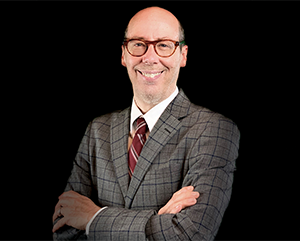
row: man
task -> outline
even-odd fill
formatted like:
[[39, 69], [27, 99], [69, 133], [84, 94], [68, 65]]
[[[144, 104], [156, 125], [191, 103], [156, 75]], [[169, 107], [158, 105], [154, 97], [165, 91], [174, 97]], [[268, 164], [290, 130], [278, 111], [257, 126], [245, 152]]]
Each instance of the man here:
[[55, 239], [127, 240], [211, 240], [215, 237], [230, 199], [235, 161], [238, 155], [239, 139], [239, 131], [234, 123], [221, 115], [191, 103], [182, 91], [179, 91], [176, 85], [180, 68], [186, 65], [188, 48], [184, 43], [183, 29], [175, 16], [166, 10], [156, 7], [151, 7], [138, 12], [129, 22], [122, 50], [122, 65], [126, 67], [133, 87], [134, 96], [131, 108], [105, 115], [95, 119], [88, 127], [79, 149], [65, 192], [59, 198], [53, 217], [54, 225], [53, 230]]

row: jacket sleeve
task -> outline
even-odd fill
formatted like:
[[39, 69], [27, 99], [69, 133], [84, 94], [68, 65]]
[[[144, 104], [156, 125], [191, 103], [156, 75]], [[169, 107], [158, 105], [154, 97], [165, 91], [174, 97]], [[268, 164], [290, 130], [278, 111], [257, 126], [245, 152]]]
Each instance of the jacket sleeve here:
[[[93, 195], [95, 195], [93, 192], [90, 173], [90, 167], [88, 157], [85, 153], [90, 153], [89, 141], [90, 137], [91, 123], [87, 128], [84, 136], [80, 145], [74, 162], [73, 163], [73, 168], [65, 189], [65, 192], [72, 190], [80, 194], [88, 197], [92, 199]], [[82, 240], [87, 239], [87, 237], [84, 230], [79, 230], [69, 226], [65, 225], [65, 226], [56, 231], [53, 235], [53, 240]], [[54, 221], [54, 225], [55, 223], [61, 218], [59, 218]]]
[[106, 240], [213, 240], [216, 235], [227, 207], [230, 199], [233, 179], [233, 173], [235, 169], [235, 161], [238, 156], [239, 139], [240, 135], [236, 125], [231, 121], [227, 119], [219, 117], [209, 121], [205, 129], [199, 135], [188, 155], [187, 160], [189, 164], [189, 168], [183, 180], [182, 187], [192, 185], [200, 194], [197, 204], [185, 209], [177, 214], [173, 214], [157, 215], [156, 210], [129, 210], [122, 208], [109, 207], [99, 214], [94, 220], [91, 225], [89, 239], [93, 240], [97, 240], [101, 239]]
[[[233, 179], [233, 173], [235, 169], [235, 161], [238, 155], [239, 139], [239, 132], [236, 125], [230, 120], [223, 118], [215, 118], [208, 122], [206, 128], [196, 135], [198, 136], [193, 146], [189, 151], [186, 161], [189, 167], [184, 176], [182, 187], [192, 185], [200, 194], [197, 204], [183, 210], [177, 214], [173, 214], [157, 215], [157, 210], [129, 210], [124, 208], [108, 207], [96, 216], [91, 225], [88, 238], [83, 232], [70, 227], [61, 234], [58, 234], [58, 239], [66, 239], [87, 238], [91, 240], [204, 240], [213, 240], [216, 235], [229, 202], [230, 198]], [[78, 153], [71, 176], [66, 189], [70, 188], [80, 193], [89, 197], [92, 195], [91, 180], [89, 176], [89, 165], [87, 161], [80, 161], [83, 157]]]
[[233, 173], [235, 170], [235, 161], [238, 157], [238, 153], [240, 134], [236, 125], [230, 120], [223, 118], [218, 118], [208, 124], [206, 128], [200, 136], [191, 150], [189, 156], [189, 164], [190, 168], [184, 178], [182, 186], [194, 186], [196, 191], [200, 192], [200, 197], [195, 205], [185, 209], [177, 214], [156, 215], [152, 216], [146, 226], [146, 232], [148, 240], [214, 240], [229, 202], [231, 195], [233, 179]]

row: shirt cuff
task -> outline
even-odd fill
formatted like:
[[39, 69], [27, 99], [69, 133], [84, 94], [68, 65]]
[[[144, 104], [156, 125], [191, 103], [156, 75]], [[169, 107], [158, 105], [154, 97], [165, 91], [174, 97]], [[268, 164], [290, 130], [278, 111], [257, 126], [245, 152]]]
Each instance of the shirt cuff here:
[[89, 235], [89, 232], [90, 226], [93, 221], [98, 214], [102, 211], [108, 207], [104, 207], [100, 209], [99, 208], [99, 212], [98, 210], [93, 217], [91, 219], [86, 226], [86, 235]]

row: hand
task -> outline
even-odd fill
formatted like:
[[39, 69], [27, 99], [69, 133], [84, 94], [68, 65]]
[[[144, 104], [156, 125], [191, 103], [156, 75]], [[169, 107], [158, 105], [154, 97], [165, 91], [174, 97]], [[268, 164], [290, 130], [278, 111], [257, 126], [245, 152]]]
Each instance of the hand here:
[[183, 209], [187, 207], [195, 205], [197, 203], [197, 199], [200, 195], [199, 192], [193, 191], [195, 187], [191, 186], [187, 186], [189, 187], [184, 187], [175, 193], [174, 193], [172, 197], [169, 201], [164, 207], [160, 209], [158, 213], [159, 215], [164, 214], [174, 214], [178, 213]]
[[68, 191], [59, 196], [59, 201], [55, 207], [55, 211], [53, 215], [53, 223], [58, 217], [63, 216], [63, 218], [58, 221], [54, 226], [52, 231], [55, 232], [60, 228], [64, 226], [64, 225], [68, 225], [81, 230], [85, 230], [86, 226], [91, 219], [100, 208], [100, 207], [96, 206], [93, 201], [88, 198], [73, 191]]

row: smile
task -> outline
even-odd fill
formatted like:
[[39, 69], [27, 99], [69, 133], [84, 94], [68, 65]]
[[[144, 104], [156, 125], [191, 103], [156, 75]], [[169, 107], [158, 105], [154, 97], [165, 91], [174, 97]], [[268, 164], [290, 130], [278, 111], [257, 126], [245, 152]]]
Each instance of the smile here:
[[156, 72], [148, 72], [138, 71], [139, 73], [147, 78], [154, 79], [158, 78], [164, 71]]

